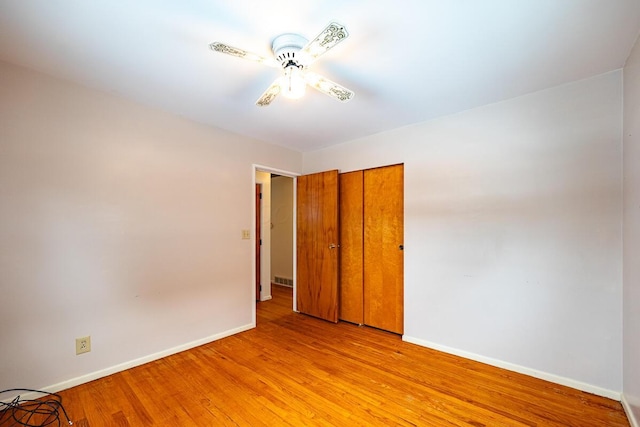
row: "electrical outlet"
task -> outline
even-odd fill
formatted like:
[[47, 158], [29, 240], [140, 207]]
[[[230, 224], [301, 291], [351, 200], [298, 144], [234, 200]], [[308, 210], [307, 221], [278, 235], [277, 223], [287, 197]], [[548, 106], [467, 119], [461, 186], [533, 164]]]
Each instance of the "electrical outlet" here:
[[243, 229], [242, 232], [242, 239], [250, 239], [250, 230]]
[[91, 337], [89, 336], [88, 336], [80, 338], [76, 338], [76, 355], [86, 353], [91, 351]]

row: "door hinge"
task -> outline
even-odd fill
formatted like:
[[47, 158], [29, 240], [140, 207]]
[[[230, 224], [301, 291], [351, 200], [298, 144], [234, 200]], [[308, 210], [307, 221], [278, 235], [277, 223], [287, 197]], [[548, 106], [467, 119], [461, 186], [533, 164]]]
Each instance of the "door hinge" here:
[[259, 240], [259, 245], [262, 245], [262, 239]]
[[259, 285], [259, 290], [262, 291], [262, 285]]
[[259, 199], [262, 199], [262, 193], [259, 193]]

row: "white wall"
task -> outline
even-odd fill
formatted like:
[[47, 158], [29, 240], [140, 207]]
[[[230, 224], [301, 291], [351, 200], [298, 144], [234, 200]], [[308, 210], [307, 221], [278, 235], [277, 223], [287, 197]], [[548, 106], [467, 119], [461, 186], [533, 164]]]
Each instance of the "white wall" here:
[[[252, 271], [253, 241], [241, 239], [241, 230], [253, 228], [253, 163], [295, 171], [301, 170], [301, 154], [201, 125], [109, 95], [57, 80], [22, 68], [0, 62], [0, 348], [0, 387], [60, 388], [252, 326], [252, 303], [255, 298]], [[74, 338], [91, 334], [92, 353], [75, 356]]]
[[604, 395], [618, 398], [622, 385], [622, 273], [621, 208], [622, 204], [621, 71], [604, 75], [351, 142], [304, 155], [304, 174], [338, 167], [342, 172], [405, 162], [405, 336], [407, 340], [515, 369]]
[[624, 336], [623, 367], [624, 398], [628, 414], [632, 412], [635, 419], [635, 425], [640, 427], [640, 262], [640, 115], [640, 41], [637, 41], [624, 69], [624, 274], [624, 317], [623, 322]]
[[293, 178], [282, 176], [272, 178], [271, 207], [271, 221], [273, 225], [271, 232], [271, 275], [272, 279], [276, 276], [293, 279], [293, 232], [294, 228], [293, 219]]

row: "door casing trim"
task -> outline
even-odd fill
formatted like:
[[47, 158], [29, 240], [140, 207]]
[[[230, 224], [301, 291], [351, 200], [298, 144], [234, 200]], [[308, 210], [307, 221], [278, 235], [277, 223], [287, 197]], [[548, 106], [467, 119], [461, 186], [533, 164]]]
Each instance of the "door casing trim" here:
[[[297, 312], [296, 291], [297, 293], [297, 253], [296, 248], [297, 242], [296, 237], [296, 226], [297, 220], [296, 216], [297, 196], [297, 177], [302, 174], [258, 164], [252, 164], [252, 184], [250, 193], [252, 198], [252, 214], [251, 231], [252, 241], [255, 245], [256, 232], [255, 221], [256, 213], [256, 209], [254, 200], [255, 196], [256, 172], [258, 171], [271, 173], [293, 178], [293, 210], [292, 214], [293, 220], [293, 257], [292, 261], [293, 265], [293, 305], [292, 309]], [[256, 326], [256, 312], [255, 289], [254, 279], [252, 279], [250, 285], [252, 290], [251, 295], [252, 324]], [[252, 257], [252, 278], [256, 277], [256, 263], [255, 254]]]

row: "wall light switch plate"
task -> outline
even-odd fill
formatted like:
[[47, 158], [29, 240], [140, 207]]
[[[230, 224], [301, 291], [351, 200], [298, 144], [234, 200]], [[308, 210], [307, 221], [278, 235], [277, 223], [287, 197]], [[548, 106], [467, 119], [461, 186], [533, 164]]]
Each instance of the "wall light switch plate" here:
[[249, 239], [251, 238], [250, 234], [250, 230], [242, 230], [242, 239]]

